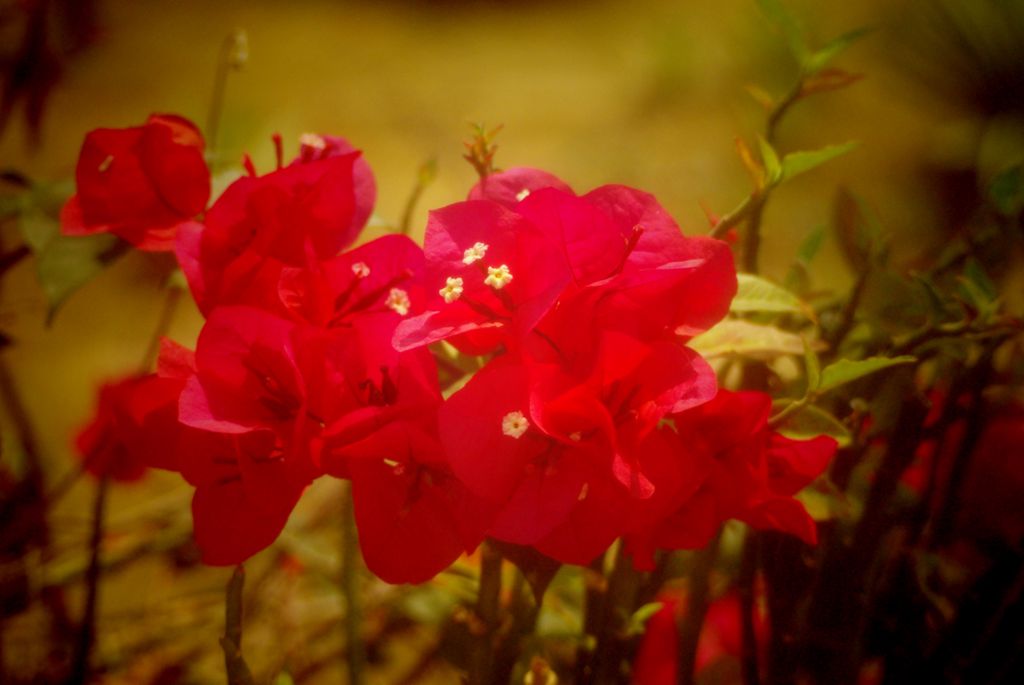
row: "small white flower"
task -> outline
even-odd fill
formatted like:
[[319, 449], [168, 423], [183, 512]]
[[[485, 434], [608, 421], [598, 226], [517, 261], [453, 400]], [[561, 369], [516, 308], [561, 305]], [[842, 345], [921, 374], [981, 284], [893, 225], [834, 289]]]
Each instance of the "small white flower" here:
[[471, 264], [483, 258], [485, 255], [489, 246], [485, 243], [481, 242], [476, 242], [473, 246], [465, 250], [462, 262], [467, 265]]
[[573, 442], [578, 442], [582, 439], [582, 435], [581, 432], [577, 431], [570, 434], [569, 437]]
[[505, 415], [502, 420], [502, 431], [504, 435], [518, 439], [526, 432], [529, 427], [529, 422], [521, 411], [514, 411]]
[[517, 201], [521, 202], [530, 195], [531, 191], [527, 188], [523, 188], [522, 190], [517, 193], [515, 197]]
[[368, 277], [370, 273], [370, 269], [366, 263], [362, 262], [355, 262], [351, 268], [353, 273], [357, 279], [362, 279]]
[[385, 302], [386, 306], [400, 315], [404, 317], [408, 313], [411, 303], [406, 291], [398, 288], [391, 288], [388, 296]]
[[462, 277], [447, 277], [445, 286], [438, 291], [446, 303], [451, 303], [459, 299], [464, 291]]
[[503, 264], [498, 267], [488, 267], [488, 275], [485, 279], [485, 284], [499, 291], [514, 279], [507, 266]]

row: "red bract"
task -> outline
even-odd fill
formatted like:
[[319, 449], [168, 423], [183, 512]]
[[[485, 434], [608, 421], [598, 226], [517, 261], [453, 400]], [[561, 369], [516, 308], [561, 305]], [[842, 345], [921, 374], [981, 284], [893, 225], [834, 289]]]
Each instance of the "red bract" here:
[[654, 548], [685, 549], [706, 545], [724, 520], [734, 517], [758, 529], [774, 529], [796, 535], [809, 544], [815, 544], [817, 537], [816, 526], [803, 505], [792, 496], [824, 471], [837, 447], [836, 441], [825, 435], [806, 441], [789, 439], [775, 432], [767, 425], [772, 399], [764, 393], [719, 391], [714, 400], [674, 416], [678, 451], [689, 453], [704, 463], [708, 474], [697, 492], [664, 518], [638, 527], [627, 537], [637, 568], [652, 568]]
[[281, 272], [278, 284], [278, 301], [293, 318], [323, 327], [392, 328], [379, 342], [391, 350], [391, 334], [401, 319], [422, 309], [425, 298], [421, 282], [424, 259], [422, 249], [405, 236], [387, 235], [310, 268], [286, 268]]
[[677, 458], [652, 431], [664, 414], [707, 401], [715, 392], [714, 374], [698, 356], [677, 344], [661, 343], [649, 346], [611, 331], [600, 338], [590, 364], [572, 368], [556, 359], [540, 360], [512, 355], [491, 362], [445, 404], [440, 415], [441, 434], [454, 470], [471, 491], [493, 503], [499, 510], [488, 534], [511, 543], [533, 545], [550, 556], [571, 563], [588, 563], [625, 529], [633, 503], [650, 497], [655, 490], [646, 472], [663, 470], [659, 460]]
[[330, 259], [354, 241], [368, 217], [375, 198], [375, 188], [371, 173], [356, 150], [297, 162], [263, 176], [241, 178], [230, 186], [208, 211], [202, 224], [192, 223], [181, 230], [175, 251], [200, 309], [207, 314], [216, 304], [251, 304], [273, 308], [278, 306], [278, 283], [284, 267], [313, 268], [318, 261]]
[[120, 481], [133, 481], [143, 477], [147, 467], [173, 468], [176, 460], [173, 443], [168, 443], [163, 427], [176, 421], [176, 397], [181, 387], [174, 382], [150, 374], [134, 376], [103, 385], [100, 389], [96, 414], [92, 421], [81, 430], [75, 440], [76, 451], [82, 459], [85, 470], [98, 477], [107, 477]]
[[368, 568], [383, 580], [393, 583], [416, 583], [428, 580], [447, 567], [462, 554], [474, 550], [482, 539], [490, 513], [485, 504], [471, 493], [454, 477], [446, 463], [430, 416], [392, 422], [346, 450], [348, 474], [352, 482], [352, 493], [361, 549]]
[[269, 430], [256, 430], [240, 434], [209, 432], [179, 422], [176, 417], [181, 391], [195, 372], [194, 358], [190, 352], [166, 340], [161, 349], [158, 377], [166, 386], [174, 389], [160, 413], [162, 424], [153, 427], [152, 436], [160, 440], [165, 449], [174, 453], [176, 461], [163, 466], [181, 473], [196, 489], [192, 504], [195, 535], [204, 562], [213, 565], [231, 565], [240, 563], [273, 542], [279, 534], [303, 490], [313, 477], [308, 468], [285, 458], [283, 443]]
[[61, 228], [64, 235], [86, 235], [104, 232], [112, 233], [145, 250], [173, 250], [178, 226], [204, 212], [210, 193], [210, 174], [203, 158], [204, 141], [197, 128], [189, 121], [173, 115], [152, 115], [143, 126], [120, 129], [96, 129], [86, 136], [76, 168], [77, 193], [68, 202], [61, 212]]
[[[737, 284], [729, 246], [717, 240], [683, 237], [678, 227], [650, 195], [622, 186], [605, 186], [579, 198], [554, 178], [532, 170], [517, 170], [489, 177], [486, 186], [478, 186], [470, 196], [489, 199], [465, 201], [432, 213], [425, 240], [428, 295], [427, 312], [400, 325], [395, 337], [396, 348], [405, 349], [447, 338], [459, 348], [474, 352], [490, 350], [503, 341], [511, 349], [523, 343], [548, 314], [584, 321], [581, 311], [599, 314], [598, 325], [628, 332], [642, 339], [675, 334], [689, 336], [706, 329], [725, 314]], [[525, 187], [510, 198], [511, 189], [522, 183]]]

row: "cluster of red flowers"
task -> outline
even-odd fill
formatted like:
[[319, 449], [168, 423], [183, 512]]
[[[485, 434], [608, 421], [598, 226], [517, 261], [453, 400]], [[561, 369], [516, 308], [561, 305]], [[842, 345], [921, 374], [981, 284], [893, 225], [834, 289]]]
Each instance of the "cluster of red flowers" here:
[[[230, 186], [208, 209], [209, 177], [196, 128], [176, 117], [154, 117], [142, 128], [94, 131], [87, 138], [78, 167], [78, 193], [65, 210], [65, 232], [111, 231], [145, 249], [173, 248], [205, 320], [194, 354], [165, 340], [156, 374], [131, 380], [104, 394], [100, 416], [80, 442], [93, 464], [123, 462], [130, 453], [146, 463], [179, 471], [197, 488], [193, 504], [196, 538], [208, 564], [236, 564], [274, 541], [306, 485], [323, 474], [351, 480], [361, 548], [369, 568], [388, 582], [426, 581], [487, 537], [534, 548], [562, 562], [586, 564], [624, 537], [638, 567], [649, 566], [654, 550], [702, 546], [729, 517], [815, 539], [814, 523], [792, 495], [822, 472], [836, 445], [829, 437], [801, 442], [780, 437], [766, 424], [771, 401], [765, 394], [718, 391], [713, 369], [685, 342], [724, 317], [737, 287], [730, 246], [709, 238], [686, 237], [651, 195], [614, 184], [577, 196], [563, 181], [535, 169], [513, 169], [489, 176], [469, 192], [469, 199], [431, 212], [422, 249], [403, 235], [386, 236], [351, 249], [376, 199], [373, 177], [363, 158], [342, 139], [305, 135], [298, 159], [260, 177], [253, 171]], [[465, 354], [485, 355], [488, 363], [444, 401], [430, 344], [444, 340]]]

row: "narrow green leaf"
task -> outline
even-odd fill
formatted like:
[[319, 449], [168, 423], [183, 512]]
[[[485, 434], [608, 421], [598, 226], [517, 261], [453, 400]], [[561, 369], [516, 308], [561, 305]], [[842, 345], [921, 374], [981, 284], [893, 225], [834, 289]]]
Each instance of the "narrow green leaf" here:
[[1024, 207], [1024, 163], [1019, 163], [1004, 170], [996, 175], [989, 184], [989, 196], [998, 211], [1007, 216], [1014, 216], [1020, 213]]
[[779, 0], [757, 0], [762, 11], [769, 20], [776, 24], [782, 33], [791, 51], [800, 65], [806, 64], [810, 53], [803, 35], [803, 32], [796, 19]]
[[807, 394], [814, 392], [819, 388], [821, 380], [821, 370], [819, 357], [808, 340], [804, 337], [804, 353], [805, 369], [807, 377]]
[[756, 324], [745, 321], [731, 319], [722, 322], [689, 342], [690, 346], [706, 357], [718, 357], [732, 355], [742, 355], [760, 359], [771, 359], [785, 355], [803, 355], [803, 339], [797, 335], [773, 326]]
[[814, 151], [800, 151], [787, 154], [782, 160], [780, 181], [784, 181], [815, 168], [854, 149], [860, 143], [852, 141], [843, 144], [831, 145]]
[[51, 322], [59, 308], [71, 294], [89, 280], [101, 272], [106, 265], [121, 253], [119, 239], [109, 234], [99, 234], [91, 236], [77, 237], [58, 236], [49, 241], [37, 255], [36, 267], [40, 283], [49, 303], [47, 321]]
[[770, 187], [774, 185], [783, 178], [783, 168], [777, 153], [769, 142], [761, 136], [758, 136], [759, 151], [765, 174], [765, 185]]
[[[830, 436], [838, 442], [840, 447], [848, 446], [852, 440], [849, 430], [836, 417], [816, 406], [808, 405], [791, 415], [778, 427], [778, 431], [787, 437], [795, 439], [810, 439], [822, 435]], [[784, 409], [787, 402], [777, 405], [777, 409]]]
[[770, 312], [802, 314], [806, 311], [801, 301], [794, 295], [787, 290], [763, 278], [749, 274], [737, 274], [738, 286], [737, 292], [730, 306], [731, 311], [740, 313], [751, 312]]
[[643, 634], [648, 620], [661, 610], [664, 605], [662, 602], [651, 602], [641, 606], [633, 613], [628, 622], [626, 634], [635, 636]]
[[821, 373], [821, 380], [817, 391], [823, 393], [845, 384], [890, 367], [916, 362], [916, 357], [905, 355], [891, 358], [881, 357], [872, 357], [861, 360], [842, 359], [824, 368]]
[[812, 75], [822, 70], [836, 57], [853, 43], [872, 31], [867, 27], [862, 27], [845, 33], [830, 41], [823, 47], [809, 55], [806, 60], [802, 63], [805, 74]]
[[797, 253], [797, 259], [805, 265], [809, 265], [820, 250], [824, 242], [826, 234], [826, 230], [824, 226], [817, 226], [804, 238], [799, 247]]
[[976, 286], [983, 295], [989, 300], [993, 300], [998, 297], [998, 289], [990, 278], [982, 265], [973, 257], [967, 260], [964, 269], [964, 277]]

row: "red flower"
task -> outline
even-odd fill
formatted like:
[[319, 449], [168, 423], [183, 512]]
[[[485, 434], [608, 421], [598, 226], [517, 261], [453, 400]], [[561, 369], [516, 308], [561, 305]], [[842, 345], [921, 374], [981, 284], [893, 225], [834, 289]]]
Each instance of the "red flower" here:
[[663, 415], [708, 400], [716, 390], [713, 373], [698, 356], [680, 345], [666, 342], [648, 346], [616, 332], [608, 332], [596, 343], [597, 354], [588, 356], [591, 362], [572, 369], [555, 361], [510, 355], [491, 362], [441, 408], [440, 430], [453, 470], [471, 491], [496, 505], [498, 512], [488, 534], [511, 543], [533, 545], [550, 556], [571, 563], [587, 563], [625, 530], [633, 503], [650, 497], [655, 489], [646, 472], [662, 470], [659, 461], [678, 458], [653, 431]]
[[417, 583], [426, 581], [445, 569], [462, 554], [473, 551], [481, 541], [491, 514], [485, 503], [470, 493], [454, 476], [446, 463], [432, 420], [414, 420], [393, 421], [346, 450], [346, 470], [351, 480], [359, 542], [367, 566], [375, 575], [389, 583]]
[[176, 459], [162, 467], [179, 472], [196, 490], [192, 504], [195, 538], [205, 563], [213, 565], [231, 565], [239, 563], [271, 544], [278, 536], [299, 497], [313, 476], [307, 468], [296, 468], [293, 461], [284, 458], [285, 447], [272, 431], [256, 430], [240, 434], [211, 432], [180, 423], [177, 419], [178, 398], [187, 382], [195, 373], [195, 359], [190, 351], [165, 340], [161, 349], [158, 374], [161, 381], [174, 390], [160, 413], [162, 424], [152, 427], [152, 434]]
[[[496, 198], [459, 203], [431, 213], [425, 240], [428, 296], [427, 312], [402, 323], [395, 334], [396, 348], [406, 349], [447, 338], [460, 349], [477, 353], [495, 348], [501, 341], [513, 348], [523, 343], [549, 311], [561, 316], [579, 315], [582, 310], [568, 302], [591, 300], [585, 309], [598, 308], [600, 326], [616, 328], [646, 340], [653, 336], [678, 334], [688, 336], [704, 330], [724, 316], [736, 288], [735, 271], [727, 244], [706, 238], [686, 238], [652, 196], [623, 186], [604, 186], [578, 198], [554, 178], [532, 170], [517, 170], [489, 177], [486, 186], [476, 187], [470, 197]], [[525, 184], [513, 203], [508, 194], [520, 183]]]
[[736, 518], [758, 529], [772, 529], [795, 534], [810, 545], [817, 541], [816, 526], [803, 505], [793, 496], [825, 470], [837, 447], [836, 441], [826, 435], [805, 441], [789, 439], [775, 432], [767, 425], [772, 399], [764, 393], [720, 391], [712, 401], [673, 416], [677, 449], [702, 461], [707, 475], [697, 492], [665, 517], [637, 525], [627, 539], [637, 568], [652, 568], [654, 548], [687, 549], [705, 546], [724, 520]]
[[143, 250], [173, 250], [178, 225], [204, 212], [210, 193], [210, 176], [203, 157], [204, 142], [197, 128], [189, 121], [173, 115], [154, 115], [142, 126], [120, 129], [96, 129], [87, 135], [80, 154], [76, 170], [77, 193], [68, 201], [61, 213], [62, 232], [66, 235], [86, 235], [103, 232], [113, 233]]
[[272, 308], [278, 305], [278, 287], [283, 269], [287, 267], [312, 268], [316, 263], [336, 256], [340, 250], [354, 241], [368, 217], [375, 198], [375, 188], [371, 172], [356, 150], [343, 152], [339, 142], [335, 153], [314, 157], [308, 154], [294, 163], [263, 176], [241, 178], [231, 185], [217, 200], [207, 213], [202, 224], [192, 222], [180, 232], [176, 249], [178, 259], [201, 311], [208, 313], [216, 304], [249, 304]]
[[165, 440], [164, 426], [176, 420], [176, 399], [181, 387], [173, 382], [151, 374], [132, 376], [101, 386], [95, 418], [78, 433], [75, 442], [76, 451], [82, 459], [85, 470], [98, 477], [108, 477], [120, 481], [136, 481], [145, 474], [147, 467], [173, 468], [177, 458], [172, 445]]

